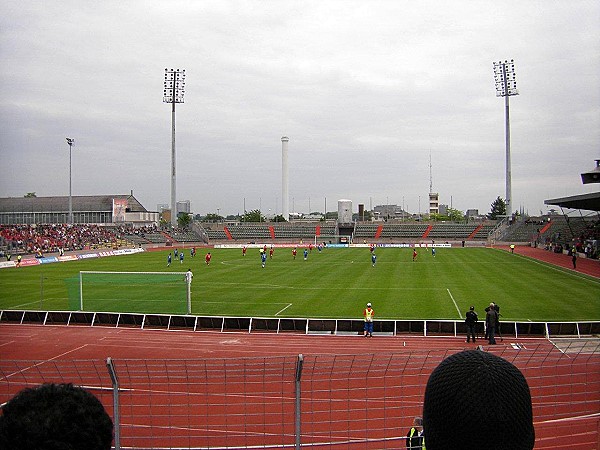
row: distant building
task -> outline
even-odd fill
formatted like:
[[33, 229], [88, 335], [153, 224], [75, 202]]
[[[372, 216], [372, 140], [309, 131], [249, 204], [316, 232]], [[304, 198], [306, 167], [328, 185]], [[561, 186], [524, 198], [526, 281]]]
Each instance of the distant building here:
[[352, 201], [347, 199], [339, 199], [338, 202], [338, 222], [342, 224], [347, 224], [352, 223], [352, 215], [353, 217], [352, 208]]
[[[149, 211], [131, 194], [129, 195], [72, 196], [73, 222], [79, 224], [130, 225], [136, 227], [159, 224], [159, 213]], [[69, 196], [60, 196], [58, 197], [18, 197], [0, 198], [0, 224], [4, 225], [59, 224], [69, 223]]]
[[479, 209], [468, 209], [465, 213], [465, 217], [467, 220], [474, 221], [483, 221], [487, 218], [485, 214], [480, 214], [478, 210]]
[[439, 193], [429, 193], [429, 214], [439, 214]]
[[439, 214], [445, 216], [447, 216], [449, 211], [449, 209], [448, 205], [442, 204], [440, 204], [439, 207]]
[[309, 213], [311, 214], [306, 214], [301, 217], [306, 220], [317, 221], [324, 219], [324, 215], [319, 213]]
[[181, 214], [179, 213], [184, 213], [189, 214], [191, 211], [191, 203], [188, 199], [183, 201], [178, 201], [176, 204], [177, 215]]
[[409, 217], [410, 215], [404, 211], [401, 206], [395, 205], [378, 205], [373, 208], [373, 214], [376, 218], [383, 219], [397, 219]]

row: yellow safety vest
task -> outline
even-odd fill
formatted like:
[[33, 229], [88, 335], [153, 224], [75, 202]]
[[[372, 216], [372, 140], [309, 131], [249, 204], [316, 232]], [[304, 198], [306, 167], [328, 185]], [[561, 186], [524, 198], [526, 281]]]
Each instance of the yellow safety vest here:
[[374, 315], [374, 310], [369, 308], [365, 309], [365, 321], [372, 321], [373, 313]]

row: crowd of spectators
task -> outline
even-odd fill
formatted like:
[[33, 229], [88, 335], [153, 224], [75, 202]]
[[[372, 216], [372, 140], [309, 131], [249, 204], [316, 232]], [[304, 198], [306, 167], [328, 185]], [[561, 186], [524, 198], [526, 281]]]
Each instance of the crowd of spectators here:
[[114, 247], [130, 230], [126, 227], [108, 227], [89, 224], [77, 224], [73, 225], [59, 224], [49, 224], [45, 225], [9, 225], [0, 227], [0, 246], [4, 248], [7, 253], [17, 253], [34, 254], [39, 257], [46, 253], [81, 250], [97, 247]]
[[558, 232], [547, 238], [545, 242], [544, 249], [559, 253], [567, 252], [570, 257], [573, 253], [584, 254], [586, 258], [600, 259], [600, 221], [591, 222], [576, 238], [569, 239]]

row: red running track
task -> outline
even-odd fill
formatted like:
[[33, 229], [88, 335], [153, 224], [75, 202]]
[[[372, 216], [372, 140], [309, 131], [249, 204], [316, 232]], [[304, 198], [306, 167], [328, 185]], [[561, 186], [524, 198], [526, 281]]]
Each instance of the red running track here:
[[[424, 386], [430, 373], [443, 356], [469, 348], [462, 338], [382, 337], [367, 339], [356, 336], [327, 336], [293, 334], [225, 333], [153, 330], [79, 326], [51, 326], [0, 324], [0, 402], [5, 402], [23, 387], [23, 383], [15, 380], [27, 372], [30, 382], [51, 381], [68, 381], [57, 375], [48, 375], [63, 362], [82, 361], [97, 361], [101, 371], [106, 358], [111, 356], [122, 369], [128, 360], [145, 361], [150, 366], [163, 360], [202, 361], [218, 359], [259, 358], [286, 358], [293, 362], [298, 354], [337, 358], [341, 355], [357, 355], [380, 362], [393, 354], [403, 354], [410, 363], [393, 375], [401, 380], [397, 385], [385, 387], [363, 367], [352, 368], [351, 380], [323, 379], [314, 382], [322, 387], [311, 401], [340, 402], [352, 403], [343, 389], [337, 389], [336, 384], [345, 384], [351, 389], [360, 390], [368, 378], [371, 391], [384, 388], [386, 396], [378, 401], [387, 412], [386, 420], [349, 408], [352, 418], [340, 420], [329, 411], [311, 411], [316, 419], [305, 427], [316, 437], [332, 443], [341, 437], [330, 432], [327, 436], [320, 421], [329, 414], [335, 426], [345, 425], [343, 448], [394, 448], [402, 445], [401, 431], [409, 427], [413, 416], [419, 414]], [[540, 363], [536, 352], [514, 350], [508, 342], [487, 350], [509, 358], [524, 372], [532, 390], [536, 431], [536, 449], [600, 449], [600, 355], [564, 355], [545, 339], [518, 339], [529, 348], [545, 348]], [[517, 246], [514, 253], [600, 278], [600, 262], [580, 257], [577, 262], [577, 269], [573, 269], [570, 257], [536, 248]], [[145, 436], [146, 441], [137, 440], [137, 447], [158, 445], [171, 429], [193, 416], [196, 421], [210, 423], [212, 435], [219, 431], [218, 412], [214, 408], [209, 411], [196, 410], [180, 417], [169, 416], [169, 429], [158, 427], [151, 439], [136, 427], [131, 433]], [[260, 446], [269, 440], [266, 424], [251, 414], [246, 416], [245, 433], [251, 427], [257, 437], [255, 441], [228, 439], [227, 444], [243, 446], [250, 442]], [[352, 429], [359, 422], [368, 420], [368, 428], [378, 430], [383, 438], [365, 444], [362, 438], [363, 428]], [[4, 366], [12, 360], [30, 361], [29, 366], [12, 371]], [[166, 395], [152, 390], [146, 399], [156, 403], [166, 400]], [[81, 366], [73, 367], [77, 379], [93, 378]], [[129, 405], [130, 410], [141, 416], [149, 416], [143, 405]], [[160, 421], [158, 417], [146, 417], [140, 424], [142, 428]], [[404, 396], [401, 405], [386, 403], [386, 398]], [[165, 446], [186, 446], [186, 442], [170, 439]], [[391, 426], [397, 435], [391, 442], [385, 440]], [[110, 395], [103, 393], [102, 400], [110, 410]], [[280, 403], [290, 399], [287, 393], [275, 393], [281, 397]], [[292, 415], [289, 405], [276, 407]], [[212, 436], [211, 442], [217, 447], [219, 436]], [[415, 352], [422, 355], [418, 361], [411, 359]], [[229, 395], [226, 402], [241, 403]], [[227, 406], [222, 406], [223, 416], [227, 417]], [[101, 388], [110, 394], [110, 385]], [[371, 409], [376, 410], [379, 406], [374, 404]], [[351, 443], [356, 438], [360, 443]]]
[[[121, 369], [128, 368], [127, 360], [145, 361], [148, 366], [160, 365], [162, 359], [185, 361], [208, 361], [225, 358], [235, 361], [239, 358], [285, 358], [293, 363], [298, 354], [321, 359], [338, 358], [337, 362], [346, 363], [343, 355], [357, 355], [361, 364], [349, 368], [346, 381], [330, 374], [315, 373], [311, 382], [316, 387], [309, 402], [324, 410], [311, 410], [309, 423], [304, 428], [315, 442], [329, 442], [319, 448], [329, 448], [340, 439], [344, 448], [395, 448], [402, 444], [399, 436], [409, 427], [413, 416], [419, 414], [424, 386], [431, 371], [444, 356], [475, 346], [466, 344], [462, 338], [379, 336], [369, 339], [357, 336], [196, 332], [77, 326], [52, 326], [0, 324], [0, 362], [2, 370], [0, 381], [0, 402], [5, 402], [23, 386], [15, 380], [23, 373], [3, 367], [12, 360], [29, 360], [24, 372], [34, 372], [30, 380], [36, 381], [35, 374], [69, 361], [97, 360], [101, 369], [105, 359], [110, 356]], [[527, 349], [515, 350], [508, 339], [502, 344], [484, 349], [509, 358], [523, 371], [531, 387], [534, 405], [537, 449], [597, 449], [600, 430], [600, 355], [565, 355], [545, 339], [520, 339]], [[123, 409], [136, 411], [137, 428], [130, 430], [138, 447], [158, 445], [163, 438], [167, 440], [163, 447], [188, 446], [185, 439], [168, 436], [172, 429], [183, 428], [193, 415], [194, 433], [210, 431], [210, 446], [223, 445], [214, 430], [237, 430], [236, 424], [219, 424], [218, 417], [231, 422], [239, 419], [227, 419], [229, 408], [244, 408], [243, 402], [252, 403], [251, 396], [240, 397], [242, 401], [229, 394], [249, 384], [233, 377], [229, 387], [215, 382], [207, 393], [197, 384], [191, 384], [190, 395], [203, 396], [219, 395], [231, 402], [210, 410], [200, 407], [182, 414], [169, 416], [168, 427], [161, 428], [160, 416], [148, 417], [142, 405], [132, 404]], [[227, 445], [260, 445], [270, 441], [265, 429], [270, 425], [253, 414], [251, 407], [240, 432], [252, 429], [255, 437], [228, 438]], [[352, 392], [360, 392], [367, 383], [371, 392], [382, 391], [382, 395], [371, 406], [371, 413], [353, 409]], [[393, 354], [407, 365], [392, 365], [392, 378], [402, 380], [389, 387], [389, 378], [376, 376], [377, 368], [368, 368], [364, 361], [375, 360], [376, 366]], [[265, 407], [264, 415], [273, 414], [276, 409], [290, 416], [294, 411], [289, 401], [293, 390], [273, 393], [283, 399]], [[134, 403], [142, 399], [151, 403], [167, 402], [166, 395], [155, 392], [158, 379], [149, 380], [146, 398], [136, 396]], [[378, 440], [365, 444], [361, 439], [366, 423]], [[343, 415], [327, 406], [331, 402], [347, 404], [350, 412]], [[86, 368], [76, 367], [77, 376], [85, 379]], [[110, 408], [110, 395], [104, 393], [103, 402]], [[386, 441], [388, 433], [395, 433], [395, 441]], [[333, 428], [343, 426], [344, 430], [325, 431], [328, 426]], [[144, 427], [152, 427], [154, 434], [149, 437]], [[385, 418], [376, 414], [387, 409]], [[402, 397], [400, 403], [394, 403], [394, 397]], [[111, 393], [109, 384], [103, 388]], [[137, 388], [147, 388], [142, 382]], [[286, 429], [288, 436], [294, 430]]]
[[[578, 257], [576, 263], [576, 268], [573, 268], [572, 257], [561, 253], [556, 253], [539, 248], [527, 246], [515, 246], [514, 254], [521, 255], [545, 262], [577, 272], [600, 278], [600, 260], [597, 260]], [[495, 248], [510, 251], [509, 246], [499, 246]]]

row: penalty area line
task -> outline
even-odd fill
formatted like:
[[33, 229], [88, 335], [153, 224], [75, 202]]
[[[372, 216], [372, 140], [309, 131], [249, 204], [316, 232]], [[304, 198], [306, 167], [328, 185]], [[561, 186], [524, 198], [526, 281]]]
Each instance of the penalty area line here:
[[289, 303], [289, 304], [279, 311], [274, 315], [276, 316], [283, 312], [288, 308], [293, 305], [291, 304], [293, 303]]
[[447, 291], [457, 311], [459, 318], [462, 318], [462, 315], [460, 310], [456, 302], [449, 289], [447, 289]]

